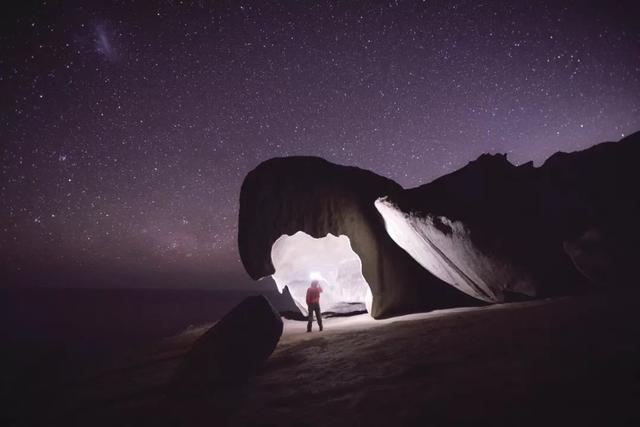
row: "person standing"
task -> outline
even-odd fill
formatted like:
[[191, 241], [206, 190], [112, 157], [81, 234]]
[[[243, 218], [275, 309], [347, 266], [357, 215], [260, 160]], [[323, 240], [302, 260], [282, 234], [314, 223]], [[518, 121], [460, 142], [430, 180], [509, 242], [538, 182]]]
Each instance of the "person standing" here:
[[307, 332], [311, 332], [313, 320], [313, 313], [315, 312], [320, 332], [323, 330], [322, 320], [320, 308], [320, 293], [323, 291], [319, 284], [318, 280], [313, 280], [310, 286], [307, 290], [306, 297], [306, 301], [308, 308], [308, 317]]

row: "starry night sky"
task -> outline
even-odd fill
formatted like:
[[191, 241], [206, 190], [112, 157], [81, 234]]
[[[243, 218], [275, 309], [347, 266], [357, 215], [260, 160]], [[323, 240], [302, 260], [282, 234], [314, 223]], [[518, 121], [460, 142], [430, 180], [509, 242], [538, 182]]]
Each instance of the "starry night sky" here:
[[419, 185], [460, 167], [484, 152], [507, 152], [512, 163], [541, 162], [554, 152], [580, 149], [605, 140], [616, 140], [640, 128], [640, 28], [637, 2], [533, 1], [248, 2], [202, 1], [193, 3], [176, 1], [144, 1], [84, 2], [72, 1], [16, 2], [13, 9], [3, 3], [0, 46], [0, 185], [0, 272], [9, 286], [224, 287], [248, 286], [236, 248], [238, 193], [245, 174], [261, 162], [275, 156], [316, 155], [341, 164], [356, 165], [389, 177], [406, 187]]

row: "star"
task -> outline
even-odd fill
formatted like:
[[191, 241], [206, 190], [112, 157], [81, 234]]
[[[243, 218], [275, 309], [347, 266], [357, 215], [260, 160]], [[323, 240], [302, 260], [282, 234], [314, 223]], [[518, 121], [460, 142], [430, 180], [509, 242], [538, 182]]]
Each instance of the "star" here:
[[86, 274], [69, 273], [65, 284], [97, 274], [87, 267], [98, 262], [114, 274], [126, 270], [135, 278], [130, 286], [173, 286], [167, 273], [197, 270], [207, 277], [208, 286], [233, 286], [230, 281], [247, 284], [236, 246], [240, 186], [246, 174], [268, 158], [297, 155], [317, 155], [332, 162], [365, 168], [396, 181], [404, 187], [413, 187], [450, 173], [486, 152], [509, 153], [510, 162], [540, 164], [556, 151], [575, 151], [640, 130], [640, 49], [636, 1], [596, 2], [572, 8], [550, 0], [533, 9], [527, 2], [470, 2], [459, 8], [445, 2], [395, 1], [385, 7], [351, 3], [301, 7], [270, 2], [235, 5], [219, 2], [118, 2], [87, 6], [73, 2], [36, 4], [5, 11], [7, 25], [0, 27], [0, 88], [7, 105], [0, 121], [2, 139], [0, 263], [16, 273], [6, 280], [23, 286], [19, 272], [34, 270], [33, 259], [42, 260], [42, 271], [70, 271], [69, 260]]

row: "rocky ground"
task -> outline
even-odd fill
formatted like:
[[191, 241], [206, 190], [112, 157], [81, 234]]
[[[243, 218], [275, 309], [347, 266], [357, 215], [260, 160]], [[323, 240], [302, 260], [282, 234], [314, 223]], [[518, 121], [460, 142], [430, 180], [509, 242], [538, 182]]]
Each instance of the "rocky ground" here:
[[35, 400], [40, 407], [24, 411], [22, 420], [14, 419], [11, 424], [75, 425], [266, 426], [345, 426], [420, 425], [437, 426], [640, 425], [640, 316], [638, 292], [614, 295], [601, 294], [467, 309], [453, 309], [377, 321], [366, 316], [326, 319], [324, 332], [305, 333], [305, 323], [286, 319], [283, 337], [260, 375], [247, 383], [224, 388], [177, 393], [170, 385], [173, 371], [193, 341], [205, 331], [206, 327], [191, 329], [148, 350], [123, 357], [96, 373], [77, 379], [56, 390], [43, 390], [48, 398]]

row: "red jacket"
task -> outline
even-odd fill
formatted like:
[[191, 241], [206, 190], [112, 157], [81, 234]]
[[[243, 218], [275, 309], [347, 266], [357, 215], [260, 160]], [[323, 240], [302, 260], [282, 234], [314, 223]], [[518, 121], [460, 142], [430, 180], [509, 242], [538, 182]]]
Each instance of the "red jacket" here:
[[320, 293], [322, 292], [322, 288], [319, 286], [315, 288], [311, 287], [307, 288], [306, 299], [307, 304], [315, 304], [319, 303], [320, 299]]

